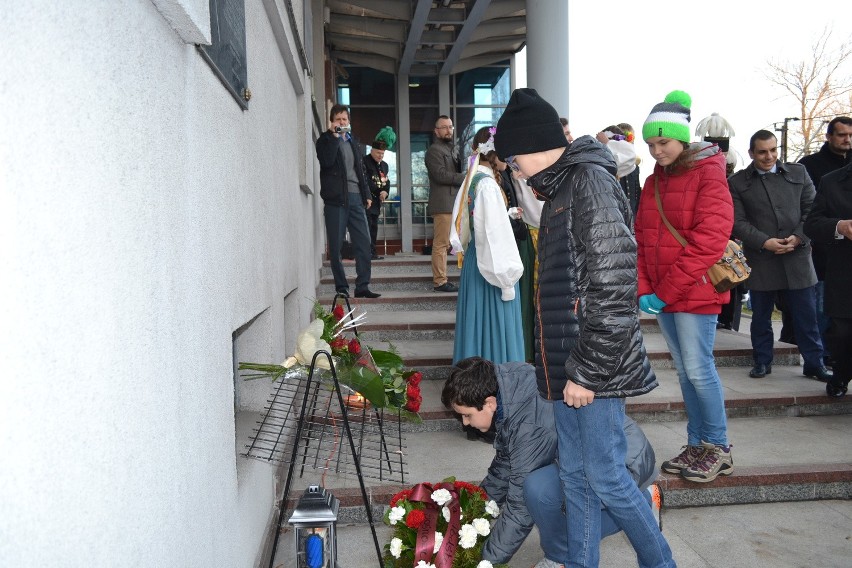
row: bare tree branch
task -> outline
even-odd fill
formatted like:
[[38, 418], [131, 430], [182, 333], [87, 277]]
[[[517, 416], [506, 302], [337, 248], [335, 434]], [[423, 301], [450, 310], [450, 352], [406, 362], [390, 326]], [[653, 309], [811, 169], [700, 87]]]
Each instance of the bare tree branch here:
[[787, 134], [788, 147], [787, 151], [788, 161], [797, 161], [801, 156], [817, 151], [823, 138], [824, 126], [832, 117], [852, 112], [852, 76], [848, 73], [852, 59], [852, 35], [835, 48], [831, 41], [832, 29], [827, 26], [814, 42], [809, 53], [801, 61], [767, 61], [768, 71], [764, 74], [768, 80], [782, 89], [796, 100], [799, 109], [797, 118], [799, 122], [794, 129], [790, 129]]

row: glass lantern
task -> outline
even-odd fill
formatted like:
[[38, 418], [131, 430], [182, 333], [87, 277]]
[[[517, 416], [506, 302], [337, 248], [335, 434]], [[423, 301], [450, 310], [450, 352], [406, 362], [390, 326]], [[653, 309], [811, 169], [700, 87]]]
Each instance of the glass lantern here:
[[336, 557], [337, 553], [336, 526], [339, 507], [339, 501], [332, 493], [317, 485], [311, 485], [305, 491], [289, 519], [289, 524], [294, 528], [296, 563], [296, 568], [337, 568]]

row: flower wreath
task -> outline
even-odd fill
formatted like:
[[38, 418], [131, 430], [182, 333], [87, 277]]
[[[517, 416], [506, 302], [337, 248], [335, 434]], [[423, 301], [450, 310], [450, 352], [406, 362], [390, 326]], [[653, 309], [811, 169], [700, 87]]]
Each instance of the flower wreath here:
[[393, 536], [385, 548], [384, 564], [386, 568], [495, 568], [491, 562], [482, 559], [482, 548], [491, 531], [491, 520], [501, 513], [495, 501], [489, 500], [484, 490], [475, 485], [449, 478], [437, 484], [421, 483], [394, 495], [384, 516], [384, 522], [394, 529]]

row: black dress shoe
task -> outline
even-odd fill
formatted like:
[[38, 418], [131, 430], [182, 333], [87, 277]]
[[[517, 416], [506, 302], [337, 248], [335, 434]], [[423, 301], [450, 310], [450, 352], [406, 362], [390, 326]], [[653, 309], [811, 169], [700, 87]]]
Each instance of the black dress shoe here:
[[458, 287], [454, 284], [448, 281], [440, 286], [434, 287], [434, 291], [439, 292], [458, 292]]
[[355, 298], [377, 298], [381, 296], [381, 294], [373, 292], [368, 289], [361, 291], [355, 291]]
[[848, 385], [841, 385], [830, 382], [826, 383], [826, 392], [827, 396], [835, 398], [839, 398], [844, 396], [847, 392]]
[[815, 379], [819, 381], [828, 383], [832, 379], [833, 375], [824, 366], [822, 367], [812, 368], [806, 367], [803, 369], [803, 373], [806, 377]]
[[375, 255], [375, 254], [371, 256], [371, 260], [381, 260], [385, 258], [383, 256]]
[[749, 377], [754, 378], [762, 378], [769, 374], [771, 374], [772, 370], [771, 364], [755, 364], [749, 373]]

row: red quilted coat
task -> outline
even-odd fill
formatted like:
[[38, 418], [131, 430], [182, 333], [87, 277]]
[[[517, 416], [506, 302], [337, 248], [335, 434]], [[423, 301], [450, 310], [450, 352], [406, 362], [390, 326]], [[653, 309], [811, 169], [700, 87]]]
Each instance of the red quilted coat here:
[[[669, 175], [658, 165], [646, 180], [641, 195], [635, 223], [635, 230], [638, 247], [638, 296], [656, 293], [666, 304], [664, 311], [670, 313], [718, 314], [729, 300], [730, 292], [717, 293], [706, 275], [708, 268], [721, 258], [732, 231], [733, 221], [733, 205], [726, 178], [725, 157], [716, 146], [703, 142], [693, 144], [690, 149], [699, 151], [691, 168], [677, 175]], [[655, 201], [655, 180], [658, 184], [663, 208], [669, 221], [687, 242], [687, 247], [682, 247], [663, 222]]]

